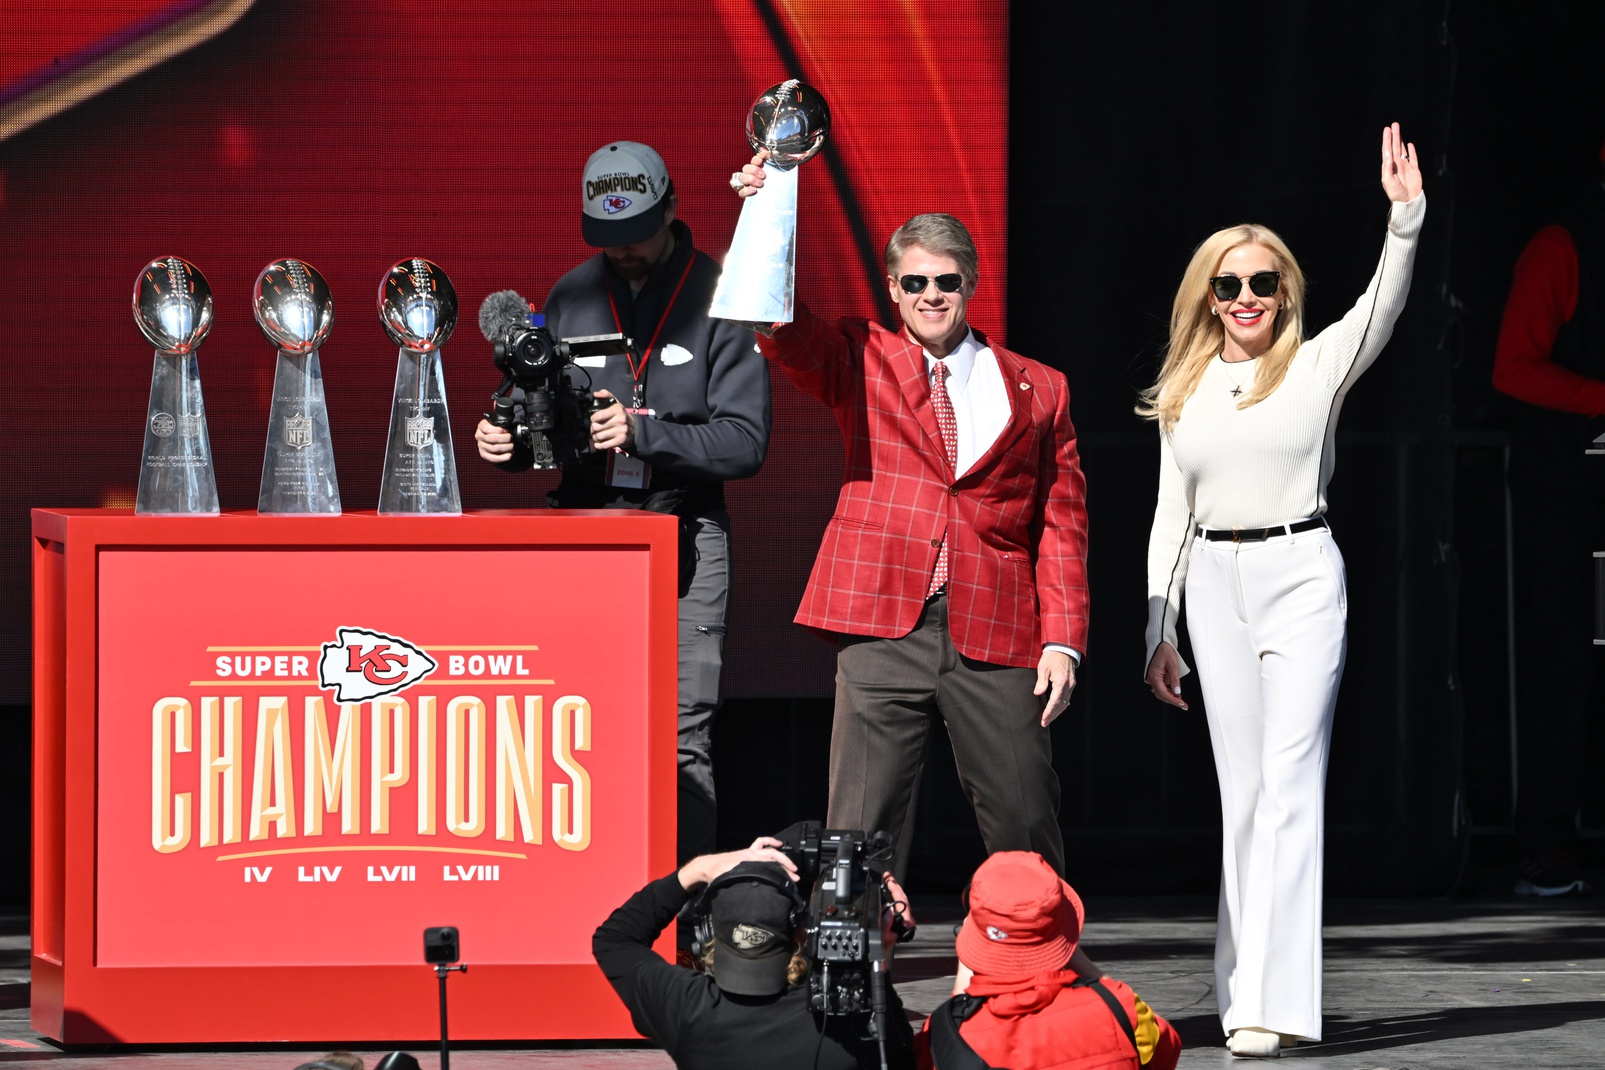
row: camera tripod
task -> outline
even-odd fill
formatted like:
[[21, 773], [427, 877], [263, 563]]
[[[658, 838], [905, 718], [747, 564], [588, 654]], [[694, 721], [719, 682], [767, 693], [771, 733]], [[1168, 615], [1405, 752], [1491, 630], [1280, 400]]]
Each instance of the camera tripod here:
[[440, 1070], [449, 1070], [449, 1054], [447, 992], [446, 980], [449, 973], [454, 971], [467, 972], [468, 966], [463, 964], [451, 965], [436, 963], [433, 967], [439, 981], [440, 1031]]

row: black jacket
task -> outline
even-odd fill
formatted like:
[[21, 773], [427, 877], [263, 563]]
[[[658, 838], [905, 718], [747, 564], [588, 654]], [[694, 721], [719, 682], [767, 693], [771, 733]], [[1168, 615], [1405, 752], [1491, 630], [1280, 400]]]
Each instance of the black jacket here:
[[[547, 325], [556, 339], [622, 332], [633, 338], [643, 352], [656, 335], [644, 374], [645, 405], [654, 415], [637, 417], [634, 454], [652, 466], [652, 483], [644, 492], [605, 486], [605, 454], [589, 455], [584, 464], [566, 469], [550, 501], [560, 507], [646, 506], [660, 509], [666, 495], [670, 511], [685, 512], [723, 503], [723, 481], [756, 475], [765, 457], [771, 423], [771, 393], [768, 364], [756, 350], [752, 332], [728, 321], [710, 318], [707, 313], [722, 269], [711, 257], [694, 249], [690, 229], [678, 219], [671, 224], [677, 244], [668, 262], [655, 266], [639, 293], [634, 293], [600, 253], [577, 266], [554, 285], [543, 308]], [[603, 366], [573, 367], [568, 374], [575, 385], [608, 390], [629, 405], [634, 384], [628, 360], [623, 353], [606, 357]], [[529, 468], [530, 457], [522, 451], [503, 467], [513, 470]], [[670, 316], [658, 329], [667, 307]]]
[[[650, 945], [692, 896], [679, 884], [678, 874], [671, 874], [640, 889], [599, 927], [593, 938], [593, 955], [629, 1010], [636, 1029], [663, 1047], [683, 1070], [748, 1070], [760, 1066], [767, 1070], [839, 1070], [878, 1066], [878, 1044], [865, 1036], [867, 1016], [824, 1017], [808, 1011], [806, 984], [771, 997], [743, 997], [722, 992], [712, 977], [665, 962]], [[888, 1066], [894, 1070], [913, 1070], [912, 1032], [900, 1002], [888, 985]]]

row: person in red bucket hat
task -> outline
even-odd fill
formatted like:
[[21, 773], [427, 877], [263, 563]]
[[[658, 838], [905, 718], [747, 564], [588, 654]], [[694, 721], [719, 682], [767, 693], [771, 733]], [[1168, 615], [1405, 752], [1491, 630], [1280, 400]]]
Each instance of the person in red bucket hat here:
[[1078, 894], [1035, 852], [1007, 851], [992, 855], [976, 871], [968, 893], [968, 913], [956, 940], [961, 986], [968, 975], [967, 988], [934, 1011], [915, 1044], [920, 1067], [944, 1070], [980, 1070], [985, 1067], [1008, 1067], [1012, 1070], [1174, 1070], [1182, 1047], [1175, 1030], [1124, 983], [1100, 975], [1085, 956], [1076, 954], [1085, 914]]

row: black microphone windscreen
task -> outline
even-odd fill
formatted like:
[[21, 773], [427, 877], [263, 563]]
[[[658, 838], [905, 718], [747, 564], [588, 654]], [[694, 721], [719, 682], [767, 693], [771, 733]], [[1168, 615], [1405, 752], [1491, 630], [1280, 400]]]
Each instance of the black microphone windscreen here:
[[514, 290], [509, 289], [490, 294], [482, 303], [479, 313], [480, 330], [487, 340], [494, 343], [503, 340], [510, 328], [517, 326], [528, 326], [531, 307], [526, 299]]

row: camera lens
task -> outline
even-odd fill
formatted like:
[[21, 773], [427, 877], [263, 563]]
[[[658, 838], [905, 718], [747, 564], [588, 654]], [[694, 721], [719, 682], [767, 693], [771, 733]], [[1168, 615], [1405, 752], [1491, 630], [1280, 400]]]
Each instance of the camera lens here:
[[544, 334], [536, 329], [520, 329], [510, 336], [510, 340], [516, 360], [526, 369], [535, 370], [545, 367], [552, 358], [552, 347]]

